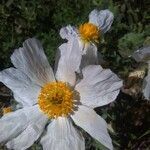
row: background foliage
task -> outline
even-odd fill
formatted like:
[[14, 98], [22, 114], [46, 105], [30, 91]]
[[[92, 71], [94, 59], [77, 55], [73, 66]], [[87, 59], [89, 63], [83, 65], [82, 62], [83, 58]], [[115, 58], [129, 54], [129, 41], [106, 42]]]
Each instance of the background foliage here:
[[[103, 65], [110, 68], [126, 81], [125, 86], [133, 88], [133, 84], [129, 82], [128, 76], [130, 72], [138, 68], [140, 66], [136, 62], [129, 57], [137, 48], [150, 44], [150, 28], [148, 21], [150, 18], [148, 8], [148, 0], [29, 0], [1, 0], [0, 3], [0, 70], [5, 68], [11, 66], [10, 60], [10, 56], [14, 50], [14, 49], [19, 47], [25, 39], [35, 36], [42, 41], [46, 53], [52, 66], [54, 66], [55, 54], [58, 46], [63, 42], [59, 35], [59, 30], [61, 27], [69, 24], [78, 26], [78, 25], [87, 21], [89, 12], [95, 8], [102, 9], [109, 9], [115, 14], [115, 19], [111, 29], [104, 37], [101, 37], [101, 41], [99, 45], [99, 50], [103, 55], [107, 63]], [[150, 129], [149, 131], [150, 121], [148, 115], [150, 111], [150, 104], [145, 100], [143, 100], [143, 95], [139, 92], [134, 95], [122, 92], [115, 103], [108, 107], [108, 106], [101, 109], [97, 108], [97, 113], [101, 114], [114, 129], [111, 133], [113, 140], [114, 147], [117, 149], [149, 149], [150, 141], [149, 142]], [[86, 145], [87, 149], [105, 149], [98, 142], [93, 140], [85, 133], [87, 140]], [[11, 95], [2, 85], [0, 95], [1, 100], [0, 104], [1, 106], [6, 105], [5, 99], [11, 99]], [[41, 149], [36, 143], [31, 149]]]

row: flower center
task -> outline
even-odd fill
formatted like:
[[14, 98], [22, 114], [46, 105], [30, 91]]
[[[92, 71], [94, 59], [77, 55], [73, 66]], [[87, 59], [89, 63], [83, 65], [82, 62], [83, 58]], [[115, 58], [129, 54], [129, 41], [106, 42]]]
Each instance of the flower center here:
[[73, 111], [74, 105], [74, 93], [71, 89], [66, 83], [62, 82], [53, 82], [45, 84], [43, 88], [42, 88], [38, 98], [38, 103], [40, 108], [43, 112], [45, 114], [50, 118], [56, 118], [60, 116], [67, 116]]
[[100, 35], [100, 31], [97, 26], [91, 23], [87, 23], [80, 25], [79, 29], [79, 33], [81, 37], [81, 39], [85, 42], [94, 42], [98, 43], [98, 40]]

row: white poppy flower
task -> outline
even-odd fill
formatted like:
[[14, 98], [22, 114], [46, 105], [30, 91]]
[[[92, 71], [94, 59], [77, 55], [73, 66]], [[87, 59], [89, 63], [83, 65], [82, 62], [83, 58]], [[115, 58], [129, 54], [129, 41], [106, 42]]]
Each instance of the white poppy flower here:
[[69, 25], [65, 27], [61, 28], [60, 32], [60, 36], [64, 39], [70, 40], [73, 37], [77, 38], [79, 42], [83, 57], [81, 64], [81, 68], [85, 67], [87, 65], [96, 64], [100, 64], [104, 63], [104, 61], [100, 53], [97, 53], [97, 47], [94, 43], [98, 43], [100, 36], [105, 33], [109, 30], [113, 22], [114, 17], [112, 13], [108, 9], [99, 11], [95, 9], [89, 14], [89, 22], [87, 23], [81, 24], [78, 29]]
[[[73, 122], [78, 126], [82, 128], [94, 138], [96, 139], [109, 149], [113, 149], [112, 142], [107, 130], [107, 125], [104, 119], [98, 115], [96, 113], [93, 108], [105, 105], [115, 100], [122, 85], [122, 81], [112, 72], [108, 69], [103, 69], [101, 66], [95, 65], [88, 66], [82, 70], [83, 74], [83, 79], [78, 80], [75, 71], [80, 66], [81, 56], [81, 52], [77, 40], [70, 40], [66, 43], [60, 46], [61, 56], [59, 61], [57, 70], [55, 76], [52, 70], [45, 55], [42, 47], [39, 41], [33, 38], [26, 40], [21, 48], [15, 50], [11, 57], [11, 60], [15, 68], [9, 68], [0, 72], [0, 81], [2, 82], [13, 91], [14, 97], [17, 102], [23, 106], [14, 112], [4, 115], [0, 120], [0, 142], [5, 142], [8, 148], [18, 150], [23, 150], [29, 147], [39, 138], [44, 150], [85, 150], [85, 142], [83, 137], [79, 130], [74, 126]], [[48, 130], [44, 130], [46, 125]]]
[[148, 73], [146, 77], [144, 78], [143, 85], [143, 92], [142, 90], [144, 97], [148, 100], [150, 100], [150, 46], [145, 46], [147, 47], [143, 47], [133, 53], [132, 57], [138, 62], [144, 62], [148, 64]]

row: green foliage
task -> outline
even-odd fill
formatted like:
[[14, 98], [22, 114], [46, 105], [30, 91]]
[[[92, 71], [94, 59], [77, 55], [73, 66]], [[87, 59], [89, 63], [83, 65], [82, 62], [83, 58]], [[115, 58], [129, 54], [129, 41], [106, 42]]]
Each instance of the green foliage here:
[[125, 57], [128, 57], [133, 54], [133, 52], [139, 48], [140, 47], [142, 47], [145, 37], [144, 37], [143, 33], [129, 33], [125, 34], [122, 38], [119, 39], [118, 47], [121, 55]]

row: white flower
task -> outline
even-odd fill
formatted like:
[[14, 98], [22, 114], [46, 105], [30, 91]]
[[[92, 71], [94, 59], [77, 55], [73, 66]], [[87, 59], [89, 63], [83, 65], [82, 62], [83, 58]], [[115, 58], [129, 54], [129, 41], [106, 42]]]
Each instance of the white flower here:
[[142, 48], [134, 52], [132, 56], [137, 62], [144, 62], [148, 64], [148, 73], [143, 82], [143, 92], [142, 90], [144, 97], [148, 100], [150, 100], [150, 46], [145, 46], [147, 47], [142, 47]]
[[[77, 40], [71, 40], [59, 47], [61, 54], [57, 70], [55, 76], [52, 70], [45, 55], [42, 47], [39, 41], [33, 38], [26, 40], [21, 48], [15, 50], [11, 57], [11, 61], [15, 67], [9, 68], [0, 72], [0, 81], [10, 88], [13, 92], [15, 100], [23, 107], [14, 112], [4, 115], [0, 120], [0, 142], [5, 142], [8, 148], [18, 150], [23, 150], [29, 147], [37, 140], [41, 137], [40, 142], [42, 145], [44, 150], [85, 150], [85, 142], [83, 137], [79, 131], [75, 127], [72, 122], [73, 122], [78, 126], [82, 128], [94, 138], [110, 149], [113, 149], [112, 142], [107, 130], [107, 125], [104, 119], [98, 115], [96, 113], [93, 108], [105, 105], [115, 100], [122, 85], [122, 81], [112, 72], [108, 69], [103, 69], [101, 66], [95, 65], [88, 66], [82, 70], [83, 75], [83, 79], [78, 79], [76, 75], [75, 70], [80, 67], [81, 53]], [[44, 130], [46, 126], [47, 130]]]
[[95, 9], [89, 14], [89, 22], [87, 23], [82, 24], [78, 29], [74, 27], [69, 25], [65, 27], [61, 28], [60, 32], [60, 36], [64, 39], [70, 40], [72, 37], [77, 38], [80, 44], [80, 48], [82, 52], [83, 58], [81, 64], [81, 68], [83, 68], [88, 65], [95, 64], [100, 64], [104, 63], [104, 61], [100, 53], [97, 53], [97, 47], [94, 43], [98, 43], [100, 36], [105, 33], [109, 30], [113, 22], [114, 17], [112, 13], [108, 9], [99, 11]]
[[[87, 30], [85, 31], [88, 32], [92, 32], [96, 34], [96, 36], [100, 36], [101, 35], [97, 35], [96, 31], [98, 30], [95, 30], [95, 32], [91, 29], [95, 29], [98, 28], [99, 32], [97, 33], [101, 33], [103, 34], [107, 32], [110, 28], [113, 22], [114, 17], [112, 13], [108, 9], [99, 11], [95, 9], [89, 14], [89, 22], [87, 23], [85, 23], [86, 26], [85, 26]], [[81, 36], [78, 34], [80, 34], [77, 28], [73, 26], [69, 25], [68, 26], [61, 28], [60, 32], [60, 36], [64, 39], [70, 40], [69, 39], [71, 38], [69, 37], [76, 36]], [[91, 39], [90, 37], [89, 41], [93, 42], [97, 42], [94, 40], [98, 40], [93, 38], [91, 34]], [[89, 34], [87, 33], [87, 37], [90, 36]], [[82, 27], [84, 25], [84, 23], [83, 25], [80, 26]], [[80, 28], [79, 29], [80, 31]]]

